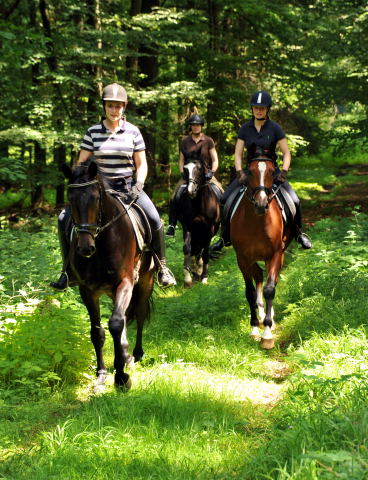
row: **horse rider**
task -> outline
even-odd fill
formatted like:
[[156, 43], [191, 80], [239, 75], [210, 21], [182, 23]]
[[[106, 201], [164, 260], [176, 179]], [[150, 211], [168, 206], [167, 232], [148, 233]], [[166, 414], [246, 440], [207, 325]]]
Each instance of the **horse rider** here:
[[[251, 96], [250, 103], [252, 114], [252, 119], [242, 125], [238, 133], [237, 141], [235, 147], [235, 168], [237, 177], [229, 186], [221, 198], [221, 203], [224, 205], [231, 194], [241, 185], [246, 185], [247, 181], [247, 169], [243, 170], [242, 165], [242, 161], [244, 149], [246, 149], [247, 155], [247, 163], [253, 160], [272, 160], [276, 167], [276, 174], [274, 180], [275, 184], [281, 184], [290, 196], [295, 205], [296, 212], [293, 225], [296, 239], [303, 249], [310, 249], [312, 245], [311, 241], [307, 235], [302, 232], [302, 219], [300, 201], [293, 189], [287, 181], [287, 174], [291, 161], [291, 155], [285, 135], [280, 125], [269, 118], [269, 112], [272, 105], [272, 99], [270, 95], [267, 91], [261, 90], [256, 92]], [[211, 251], [220, 251], [224, 245], [230, 245], [230, 221], [223, 218], [221, 238], [216, 243], [211, 246]], [[277, 167], [277, 159], [276, 148], [279, 148], [282, 154], [282, 170]]]
[[214, 176], [219, 164], [217, 153], [213, 139], [203, 133], [204, 119], [199, 114], [194, 114], [189, 117], [188, 122], [190, 129], [190, 134], [183, 139], [180, 146], [179, 157], [179, 169], [182, 176], [177, 183], [173, 194], [170, 200], [169, 209], [169, 225], [166, 232], [166, 236], [171, 237], [175, 237], [175, 229], [177, 222], [177, 206], [184, 188], [180, 188], [186, 184], [184, 172], [184, 165], [196, 160], [200, 161], [204, 170], [205, 179], [211, 184], [216, 186], [218, 190], [222, 194], [223, 190], [221, 185]]
[[[77, 164], [81, 164], [94, 155], [98, 168], [99, 174], [105, 178], [112, 189], [126, 194], [144, 210], [152, 230], [152, 238], [151, 247], [154, 253], [155, 264], [158, 271], [158, 284], [163, 287], [168, 287], [176, 284], [175, 278], [166, 265], [164, 231], [162, 222], [156, 208], [149, 197], [144, 191], [144, 184], [148, 171], [144, 141], [140, 131], [136, 126], [128, 122], [124, 114], [128, 101], [126, 90], [120, 84], [114, 83], [103, 88], [102, 102], [104, 116], [100, 122], [88, 129], [81, 143], [79, 156]], [[50, 285], [61, 291], [68, 287], [68, 278], [70, 271], [68, 264], [69, 241], [67, 237], [68, 226], [71, 216], [68, 208], [59, 215], [59, 237], [64, 260], [63, 271], [59, 279]]]

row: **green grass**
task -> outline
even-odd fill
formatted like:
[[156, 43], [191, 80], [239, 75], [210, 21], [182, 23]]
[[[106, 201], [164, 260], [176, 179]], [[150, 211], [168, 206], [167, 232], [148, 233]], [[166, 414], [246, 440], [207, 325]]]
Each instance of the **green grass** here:
[[[0, 233], [1, 268], [0, 273], [0, 381], [0, 477], [9, 480], [61, 480], [133, 478], [138, 479], [286, 479], [365, 479], [368, 463], [368, 416], [366, 410], [368, 394], [367, 301], [368, 273], [366, 237], [368, 218], [356, 210], [353, 216], [332, 221], [328, 219], [318, 222], [311, 231], [315, 249], [303, 252], [293, 245], [280, 279], [276, 296], [277, 345], [272, 352], [263, 351], [249, 337], [249, 315], [244, 296], [244, 286], [232, 249], [210, 265], [209, 284], [186, 290], [181, 287], [182, 272], [181, 237], [168, 241], [168, 262], [180, 283], [176, 288], [165, 291], [155, 288], [153, 317], [144, 331], [144, 361], [132, 371], [133, 388], [126, 394], [115, 392], [110, 375], [106, 393], [94, 396], [91, 389], [95, 360], [89, 337], [89, 321], [76, 289], [57, 295], [46, 285], [60, 270], [55, 219], [42, 218]], [[107, 332], [106, 359], [112, 374], [112, 342]], [[104, 299], [102, 309], [106, 325], [109, 312], [109, 301]], [[134, 325], [129, 328], [130, 343], [134, 343]]]

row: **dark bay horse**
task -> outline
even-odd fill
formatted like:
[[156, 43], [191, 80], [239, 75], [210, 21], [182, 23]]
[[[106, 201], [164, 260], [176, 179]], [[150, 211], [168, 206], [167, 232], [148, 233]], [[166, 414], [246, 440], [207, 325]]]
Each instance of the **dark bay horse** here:
[[150, 313], [150, 301], [154, 280], [154, 269], [151, 252], [140, 252], [131, 221], [126, 211], [119, 201], [107, 192], [108, 187], [104, 180], [97, 174], [97, 165], [93, 161], [88, 164], [71, 168], [63, 166], [64, 175], [69, 179], [68, 194], [72, 214], [73, 232], [70, 250], [70, 266], [77, 280], [81, 297], [88, 311], [91, 325], [91, 339], [97, 356], [97, 378], [96, 385], [103, 385], [107, 375], [103, 357], [103, 347], [105, 340], [105, 332], [101, 325], [99, 299], [101, 295], [105, 294], [112, 298], [114, 308], [108, 323], [109, 330], [113, 339], [114, 351], [115, 386], [129, 388], [131, 384], [130, 376], [123, 370], [128, 362], [133, 361], [128, 352], [127, 323], [134, 319], [137, 323], [136, 343], [133, 352], [134, 361], [139, 361], [143, 355], [142, 340], [143, 323]]
[[181, 196], [178, 203], [178, 218], [183, 228], [183, 236], [184, 244], [183, 248], [184, 258], [184, 286], [191, 287], [193, 280], [200, 281], [206, 285], [208, 278], [209, 248], [211, 240], [218, 230], [220, 219], [220, 211], [219, 200], [212, 188], [206, 180], [204, 174], [204, 169], [199, 161], [194, 161], [184, 165], [184, 170], [187, 183], [186, 191]]
[[[263, 322], [264, 330], [261, 339], [261, 346], [266, 349], [271, 349], [274, 345], [274, 339], [271, 331], [274, 325], [272, 304], [275, 294], [275, 289], [278, 279], [279, 272], [283, 264], [285, 251], [293, 237], [291, 228], [284, 226], [282, 214], [272, 189], [275, 168], [272, 161], [264, 160], [254, 160], [249, 165], [248, 184], [244, 195], [231, 219], [230, 228], [231, 241], [236, 252], [238, 264], [244, 278], [246, 289], [245, 294], [250, 307], [251, 319], [251, 336], [259, 339], [259, 320], [257, 316], [257, 309]], [[257, 261], [265, 261], [267, 276], [266, 283], [262, 293], [263, 281], [263, 273]], [[264, 315], [263, 295], [266, 301], [266, 314]]]

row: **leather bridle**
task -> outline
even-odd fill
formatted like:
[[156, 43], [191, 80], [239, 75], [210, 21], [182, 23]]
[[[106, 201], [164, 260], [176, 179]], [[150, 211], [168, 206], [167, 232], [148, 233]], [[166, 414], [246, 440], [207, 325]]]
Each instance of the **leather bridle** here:
[[78, 238], [81, 233], [87, 233], [91, 235], [94, 241], [98, 235], [115, 222], [119, 218], [127, 211], [123, 209], [107, 223], [101, 226], [102, 220], [102, 212], [101, 189], [101, 185], [98, 179], [96, 179], [91, 181], [83, 183], [77, 184], [69, 184], [67, 188], [84, 188], [93, 185], [98, 184], [99, 186], [100, 199], [99, 203], [97, 219], [97, 223], [95, 224], [83, 223], [77, 224], [73, 218], [73, 230]]

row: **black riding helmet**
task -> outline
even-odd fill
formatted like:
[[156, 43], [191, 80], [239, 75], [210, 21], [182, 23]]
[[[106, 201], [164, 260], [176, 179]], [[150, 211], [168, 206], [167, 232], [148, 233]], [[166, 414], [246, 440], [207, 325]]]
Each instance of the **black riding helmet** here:
[[250, 101], [250, 106], [253, 107], [253, 106], [266, 107], [270, 108], [272, 105], [272, 100], [271, 96], [268, 92], [264, 90], [260, 90], [252, 94]]
[[191, 125], [195, 124], [203, 126], [204, 124], [204, 120], [201, 116], [197, 114], [194, 114], [190, 116], [188, 120], [188, 124]]

